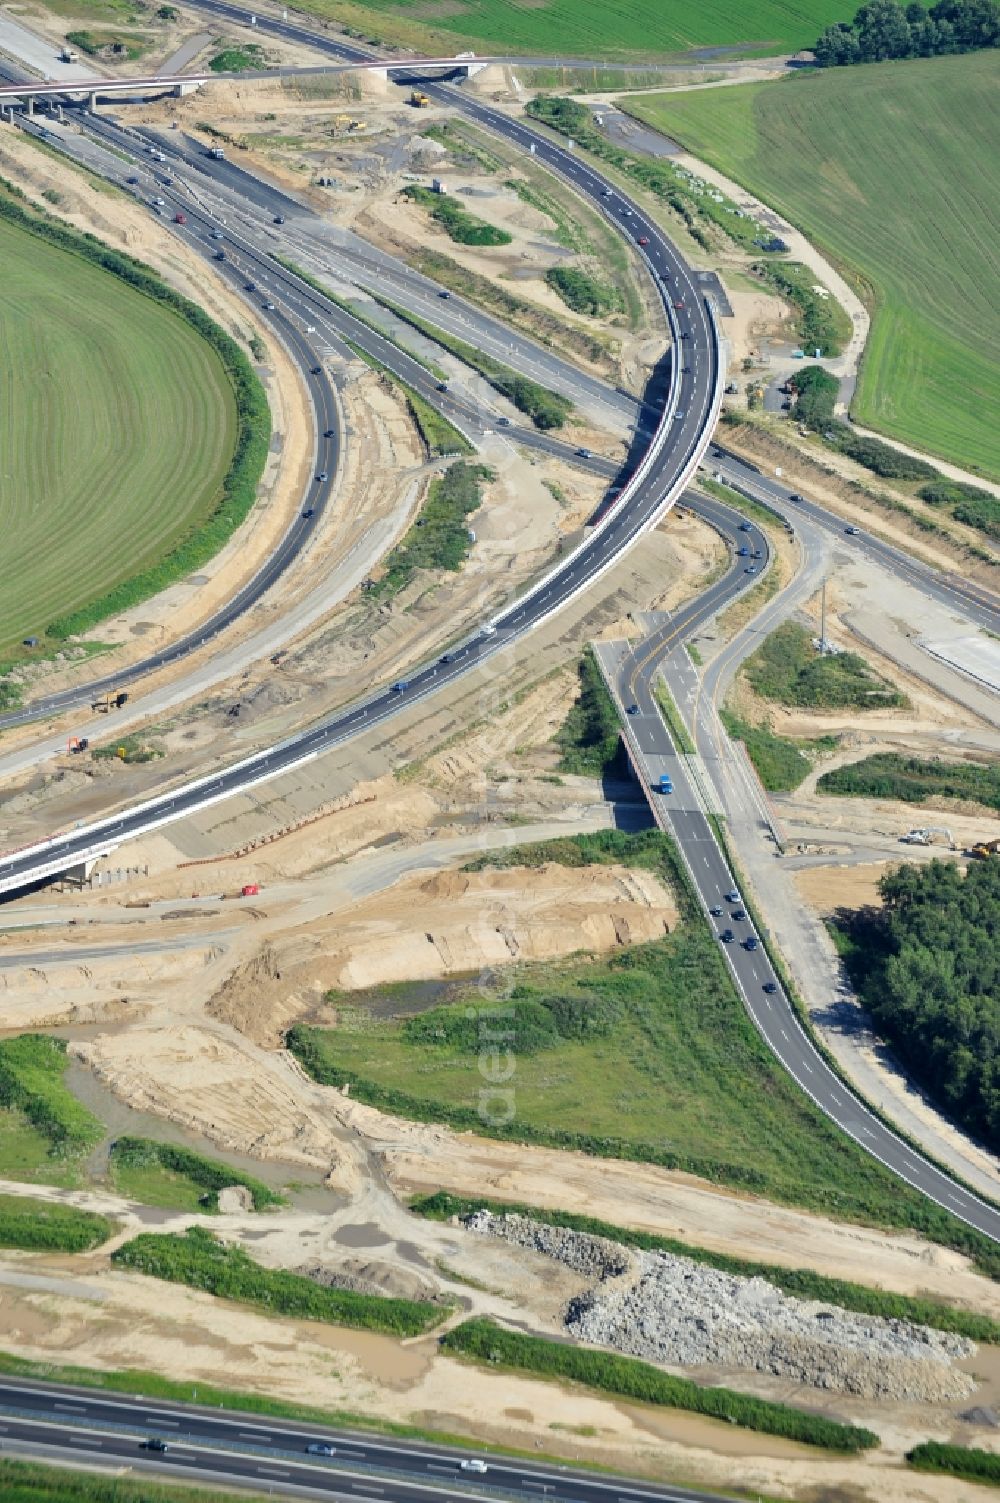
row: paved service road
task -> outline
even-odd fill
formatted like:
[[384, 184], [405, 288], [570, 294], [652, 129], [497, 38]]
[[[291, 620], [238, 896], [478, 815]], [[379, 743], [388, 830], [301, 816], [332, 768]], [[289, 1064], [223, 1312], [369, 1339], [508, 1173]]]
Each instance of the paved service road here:
[[[713, 613], [700, 608], [707, 594], [630, 651], [621, 644], [598, 644], [597, 650], [620, 707], [627, 740], [648, 787], [653, 790], [665, 774], [674, 788], [666, 796], [651, 792], [650, 801], [657, 821], [674, 836], [741, 996], [757, 1028], [788, 1073], [813, 1101], [863, 1148], [911, 1186], [993, 1240], [1000, 1241], [1000, 1211], [961, 1186], [902, 1141], [859, 1101], [821, 1057], [800, 1023], [749, 917], [735, 918], [743, 909], [737, 882], [707, 816], [703, 780], [697, 773], [698, 761], [679, 754], [657, 706], [653, 690], [665, 654], [695, 631]], [[767, 559], [767, 537], [752, 522], [750, 533], [736, 533]], [[727, 931], [734, 937], [727, 942], [720, 937]]]
[[[159, 1472], [218, 1483], [223, 1476], [277, 1492], [305, 1490], [325, 1498], [376, 1497], [391, 1503], [442, 1503], [442, 1499], [508, 1497], [570, 1503], [726, 1503], [715, 1495], [642, 1480], [576, 1471], [567, 1466], [530, 1463], [484, 1452], [489, 1470], [483, 1478], [461, 1471], [461, 1461], [472, 1454], [421, 1442], [397, 1441], [356, 1431], [348, 1432], [247, 1415], [47, 1384], [1, 1379], [0, 1384], [0, 1441], [7, 1452], [27, 1445], [57, 1448], [62, 1456], [136, 1467], [151, 1465]], [[331, 1458], [304, 1454], [307, 1444], [328, 1442], [337, 1453]], [[166, 1453], [149, 1452], [141, 1442], [155, 1436], [167, 1443]]]

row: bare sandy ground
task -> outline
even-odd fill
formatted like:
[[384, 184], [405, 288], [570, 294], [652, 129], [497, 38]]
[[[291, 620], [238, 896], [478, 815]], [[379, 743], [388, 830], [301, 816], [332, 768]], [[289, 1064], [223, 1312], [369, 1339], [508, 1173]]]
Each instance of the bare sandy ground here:
[[[970, 1503], [979, 1494], [959, 1483], [908, 1476], [900, 1464], [900, 1447], [913, 1440], [919, 1418], [898, 1424], [875, 1457], [852, 1461], [811, 1455], [808, 1449], [675, 1412], [617, 1403], [516, 1375], [495, 1375], [439, 1355], [433, 1336], [409, 1343], [307, 1323], [272, 1319], [180, 1287], [102, 1269], [97, 1262], [74, 1279], [57, 1260], [10, 1257], [0, 1265], [0, 1340], [31, 1360], [76, 1362], [99, 1368], [147, 1367], [154, 1351], [159, 1372], [194, 1383], [240, 1382], [248, 1389], [327, 1408], [358, 1412], [476, 1437], [485, 1448], [493, 1444], [562, 1455], [660, 1479], [673, 1476], [718, 1486], [739, 1477], [743, 1485], [772, 1496], [805, 1498], [815, 1489], [844, 1488], [843, 1496], [889, 1503]], [[44, 1287], [19, 1288], [19, 1281], [34, 1276]]]

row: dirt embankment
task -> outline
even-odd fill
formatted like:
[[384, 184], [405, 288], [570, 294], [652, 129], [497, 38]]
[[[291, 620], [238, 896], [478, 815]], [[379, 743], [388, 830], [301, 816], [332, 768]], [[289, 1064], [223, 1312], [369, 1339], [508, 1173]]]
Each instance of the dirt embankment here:
[[334, 923], [310, 927], [310, 938], [319, 953], [304, 965], [281, 968], [270, 949], [231, 977], [209, 1005], [210, 1012], [261, 1042], [274, 1043], [291, 1021], [313, 1012], [324, 988], [352, 990], [400, 981], [448, 977], [522, 961], [552, 960], [577, 950], [600, 951], [659, 938], [676, 922], [677, 911], [672, 894], [653, 875], [620, 867], [597, 867], [575, 870], [548, 864], [536, 870], [447, 872], [403, 882], [341, 914]]

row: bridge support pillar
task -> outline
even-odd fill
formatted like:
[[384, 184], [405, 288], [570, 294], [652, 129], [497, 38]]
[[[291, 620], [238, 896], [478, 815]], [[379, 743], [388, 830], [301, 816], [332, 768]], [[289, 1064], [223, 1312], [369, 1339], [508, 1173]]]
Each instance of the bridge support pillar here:
[[97, 109], [98, 97], [96, 91], [89, 94], [89, 108], [92, 113], [96, 113]]
[[199, 82], [183, 82], [178, 83], [174, 91], [175, 97], [183, 98], [192, 93], [197, 91], [200, 86]]
[[67, 869], [62, 875], [62, 880], [67, 883], [82, 888], [88, 881], [100, 857], [94, 857], [83, 861]]
[[28, 95], [26, 102], [26, 113], [29, 118], [34, 118], [35, 110], [35, 101], [33, 95]]

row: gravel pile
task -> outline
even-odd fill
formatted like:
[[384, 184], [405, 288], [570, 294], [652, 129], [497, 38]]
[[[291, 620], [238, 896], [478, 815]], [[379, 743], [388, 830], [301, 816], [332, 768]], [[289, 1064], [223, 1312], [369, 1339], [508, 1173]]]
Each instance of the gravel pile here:
[[595, 1281], [591, 1289], [571, 1301], [565, 1312], [566, 1330], [577, 1339], [667, 1366], [716, 1366], [754, 1370], [819, 1388], [867, 1398], [935, 1402], [966, 1398], [976, 1387], [970, 1375], [952, 1365], [976, 1350], [971, 1340], [903, 1321], [852, 1313], [839, 1307], [789, 1296], [764, 1279], [733, 1276], [671, 1253], [630, 1250], [609, 1241], [562, 1228], [554, 1228], [517, 1215], [497, 1216], [482, 1210], [465, 1221], [471, 1230], [545, 1253]]

